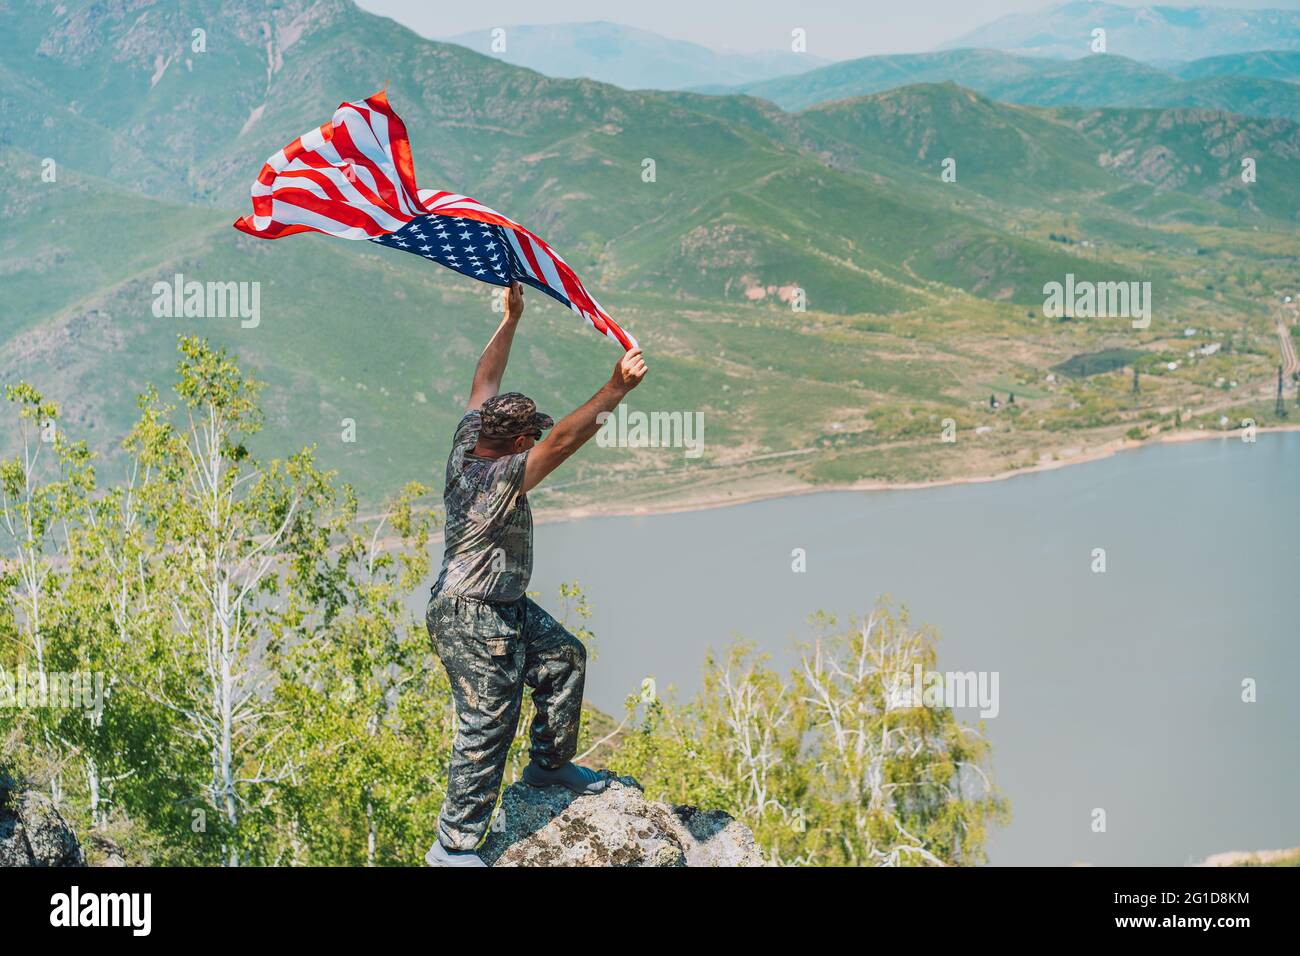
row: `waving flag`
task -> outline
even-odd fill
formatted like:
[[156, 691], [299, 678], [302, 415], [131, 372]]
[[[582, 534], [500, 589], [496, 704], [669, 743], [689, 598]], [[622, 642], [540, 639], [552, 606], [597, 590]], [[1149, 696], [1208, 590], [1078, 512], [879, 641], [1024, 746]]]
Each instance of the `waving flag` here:
[[309, 231], [355, 240], [367, 240], [415, 254], [483, 282], [507, 287], [514, 279], [550, 295], [582, 316], [597, 330], [629, 349], [637, 344], [595, 301], [569, 266], [546, 242], [508, 217], [463, 195], [417, 188], [407, 130], [382, 91], [359, 103], [341, 103], [330, 122], [304, 134], [268, 159], [252, 187], [253, 214], [236, 220], [234, 228], [267, 240]]

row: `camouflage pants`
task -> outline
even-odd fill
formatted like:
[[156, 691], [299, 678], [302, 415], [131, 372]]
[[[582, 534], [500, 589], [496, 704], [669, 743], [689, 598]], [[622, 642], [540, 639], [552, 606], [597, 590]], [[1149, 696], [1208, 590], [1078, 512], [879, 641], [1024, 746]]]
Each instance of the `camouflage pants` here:
[[486, 832], [501, 784], [508, 752], [518, 724], [525, 685], [530, 688], [536, 713], [530, 729], [530, 757], [540, 765], [555, 769], [576, 755], [585, 675], [586, 651], [582, 643], [529, 597], [504, 605], [436, 593], [429, 600], [426, 621], [434, 647], [448, 675], [456, 708], [457, 728], [452, 747], [447, 794], [438, 823], [439, 840], [449, 849], [474, 850]]

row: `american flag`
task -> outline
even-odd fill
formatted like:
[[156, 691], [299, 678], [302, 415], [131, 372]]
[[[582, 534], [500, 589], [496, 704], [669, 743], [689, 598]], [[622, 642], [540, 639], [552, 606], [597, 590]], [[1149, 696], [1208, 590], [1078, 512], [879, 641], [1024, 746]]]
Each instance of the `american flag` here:
[[417, 188], [407, 130], [382, 91], [359, 103], [341, 103], [329, 123], [303, 134], [267, 160], [252, 187], [253, 214], [236, 220], [234, 228], [267, 240], [310, 230], [353, 240], [367, 240], [414, 254], [481, 281], [504, 287], [516, 280], [550, 295], [582, 316], [597, 330], [630, 350], [637, 342], [603, 310], [563, 259], [544, 240], [504, 215], [468, 197], [450, 192]]

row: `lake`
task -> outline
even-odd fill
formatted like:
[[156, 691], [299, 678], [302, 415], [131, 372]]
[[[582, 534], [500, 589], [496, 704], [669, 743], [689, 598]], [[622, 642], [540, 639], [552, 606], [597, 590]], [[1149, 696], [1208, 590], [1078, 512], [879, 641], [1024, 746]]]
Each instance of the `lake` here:
[[[1150, 446], [1095, 462], [993, 482], [910, 490], [818, 493], [687, 513], [579, 520], [537, 526], [534, 589], [553, 610], [560, 581], [580, 581], [593, 606], [597, 657], [590, 666], [586, 695], [600, 708], [621, 716], [623, 698], [649, 676], [684, 699], [698, 689], [705, 648], [722, 649], [736, 635], [756, 642], [785, 670], [795, 659], [793, 642], [811, 637], [807, 617], [818, 608], [843, 617], [868, 611], [882, 593], [909, 607], [913, 622], [940, 630], [938, 670], [998, 672], [999, 712], [986, 722], [995, 782], [1011, 803], [1012, 822], [989, 839], [992, 864], [1185, 864], [1219, 851], [1300, 845], [1300, 631], [1296, 618], [1296, 554], [1300, 544], [1300, 433], [1261, 434], [1254, 445], [1232, 438]], [[1242, 702], [1242, 680], [1256, 680], [1258, 701]], [[790, 569], [795, 547], [806, 551], [806, 573]], [[1106, 833], [1092, 832], [1094, 807], [1106, 812]], [[1093, 572], [1095, 548], [1106, 549], [1106, 573]], [[958, 716], [974, 724], [977, 712], [963, 709]]]

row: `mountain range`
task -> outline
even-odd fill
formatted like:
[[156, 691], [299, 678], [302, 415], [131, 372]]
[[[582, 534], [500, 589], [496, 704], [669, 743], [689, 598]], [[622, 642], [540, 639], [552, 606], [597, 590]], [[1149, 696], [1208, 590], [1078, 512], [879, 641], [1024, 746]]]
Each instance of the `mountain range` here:
[[582, 23], [508, 26], [459, 34], [445, 40], [554, 77], [589, 78], [631, 89], [678, 89], [717, 84], [732, 85], [792, 74], [825, 65], [832, 61], [805, 53], [778, 50], [753, 53], [719, 52], [696, 43], [668, 38], [646, 30], [603, 21]]
[[[104, 4], [93, 0], [0, 0], [0, 215], [0, 382], [27, 379], [64, 405], [66, 429], [109, 454], [135, 413], [134, 395], [171, 378], [177, 334], [197, 332], [228, 348], [268, 383], [265, 446], [279, 450], [308, 444], [372, 499], [414, 477], [436, 482], [478, 353], [495, 323], [489, 287], [378, 247], [315, 235], [260, 242], [230, 228], [265, 157], [383, 84], [409, 128], [419, 184], [462, 191], [506, 212], [547, 238], [651, 356], [652, 374], [635, 395], [635, 408], [703, 411], [710, 440], [700, 463], [656, 449], [591, 448], [540, 501], [557, 506], [612, 499], [652, 504], [730, 482], [740, 493], [778, 481], [916, 480], [1020, 465], [1057, 432], [1154, 420], [1224, 380], [1265, 381], [1276, 359], [1269, 300], [1295, 276], [1300, 128], [1294, 122], [1193, 109], [1030, 107], [1000, 103], [953, 83], [921, 83], [790, 113], [758, 97], [624, 89], [590, 80], [554, 78], [415, 33], [342, 0], [194, 0], [185, 9]], [[532, 296], [508, 382], [559, 414], [587, 398], [618, 356], [568, 312]], [[1140, 401], [1111, 395], [1093, 379], [1066, 387], [1048, 383], [1046, 370], [1073, 356], [1119, 345], [1181, 356], [1184, 326], [1235, 344], [1202, 370], [1154, 371]], [[1061, 324], [1042, 316], [1044, 283], [1071, 274], [1082, 280], [1149, 280], [1159, 292], [1156, 323], [1137, 336], [1125, 318]], [[161, 319], [151, 310], [153, 285], [182, 273], [188, 280], [260, 282], [263, 319], [255, 330], [221, 319]], [[991, 391], [1014, 391], [1035, 417], [954, 449], [928, 440], [943, 417], [974, 428]], [[1255, 182], [1240, 177], [1244, 156], [1259, 167]], [[208, 24], [203, 51], [195, 50], [194, 23]], [[343, 419], [356, 422], [356, 442], [341, 439]]]
[[[1013, 53], [1024, 59], [1078, 59], [1094, 56], [1092, 30], [1106, 30], [1106, 53], [1125, 60], [1156, 65], [1184, 80], [1240, 75], [1256, 79], [1294, 79], [1294, 59], [1287, 62], [1277, 76], [1261, 58], [1300, 50], [1300, 12], [1276, 10], [1243, 10], [1208, 7], [1134, 7], [1092, 2], [1077, 2], [1006, 16], [944, 44], [939, 51], [993, 50]], [[550, 76], [594, 79], [630, 89], [690, 89], [717, 92], [722, 88], [749, 87], [832, 66], [831, 61], [806, 53], [776, 50], [754, 53], [725, 52], [618, 23], [600, 22], [502, 26], [439, 38]], [[1249, 89], [1223, 91], [1212, 88], [1183, 90], [1179, 96], [1163, 91], [1150, 102], [1111, 99], [1098, 105], [1198, 105], [1228, 109], [1220, 100], [1249, 101]], [[908, 56], [866, 58], [907, 69]], [[957, 74], [913, 78], [912, 82], [952, 80], [970, 86]], [[1204, 74], [1182, 71], [1190, 60], [1200, 60]], [[1066, 69], [1054, 78], [1063, 84], [1075, 76]], [[1232, 64], [1215, 63], [1217, 57], [1237, 57]], [[889, 87], [859, 88], [853, 96]]]
[[1000, 101], [1041, 106], [1120, 106], [1213, 109], [1245, 115], [1300, 119], [1300, 51], [1264, 51], [1220, 56], [1159, 68], [1113, 53], [1096, 54], [1070, 61], [1026, 56], [987, 49], [962, 49], [932, 53], [865, 57], [829, 65], [805, 73], [731, 87], [698, 87], [701, 92], [752, 95], [768, 99], [791, 111], [825, 102], [865, 95], [916, 83], [953, 82]]
[[1087, 0], [1075, 0], [1048, 9], [1011, 13], [953, 39], [944, 48], [990, 48], [1037, 56], [1075, 58], [1098, 52], [1093, 46], [1094, 30], [1105, 30], [1106, 52], [1156, 64], [1259, 50], [1300, 50], [1300, 11], [1275, 9], [1249, 10], [1208, 6], [1127, 6]]

